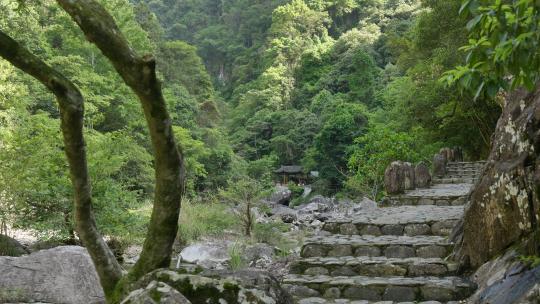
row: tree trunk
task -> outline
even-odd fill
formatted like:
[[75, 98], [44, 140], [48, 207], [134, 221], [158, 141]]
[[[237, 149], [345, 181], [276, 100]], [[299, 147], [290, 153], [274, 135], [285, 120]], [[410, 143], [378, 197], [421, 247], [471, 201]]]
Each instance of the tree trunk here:
[[140, 56], [131, 48], [110, 14], [96, 1], [92, 0], [79, 1], [56, 0], [60, 5], [67, 12], [83, 31], [89, 41], [95, 44], [111, 62], [118, 73], [138, 97], [142, 105], [144, 113], [150, 132], [155, 160], [155, 174], [156, 182], [154, 204], [151, 219], [143, 249], [138, 261], [129, 273], [129, 280], [135, 280], [147, 273], [158, 268], [169, 266], [171, 257], [172, 248], [177, 232], [178, 221], [184, 176], [184, 167], [181, 154], [177, 147], [172, 130], [171, 120], [168, 114], [160, 83], [156, 76], [156, 61], [151, 55]]
[[76, 229], [84, 245], [87, 249], [95, 265], [102, 286], [107, 296], [111, 295], [122, 274], [121, 268], [113, 254], [104, 241], [97, 229], [92, 209], [91, 188], [88, 172], [86, 157], [86, 147], [83, 135], [84, 101], [82, 96], [77, 87], [60, 73], [29, 52], [8, 36], [0, 31], [0, 55], [12, 64], [38, 80], [50, 90], [56, 97], [59, 105], [61, 116], [61, 128], [63, 135], [66, 155], [69, 163], [71, 181], [74, 189], [74, 197]]

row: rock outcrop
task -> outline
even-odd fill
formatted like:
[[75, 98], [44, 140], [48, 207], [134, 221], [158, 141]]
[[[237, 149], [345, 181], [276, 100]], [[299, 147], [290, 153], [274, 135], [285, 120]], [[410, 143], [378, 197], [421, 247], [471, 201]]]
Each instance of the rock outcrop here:
[[0, 303], [40, 302], [53, 303], [90, 304], [105, 303], [104, 295], [98, 279], [97, 274], [90, 257], [85, 248], [76, 246], [65, 246], [36, 252], [22, 257], [0, 257]]
[[533, 93], [528, 93], [523, 90], [516, 91], [506, 97], [503, 111], [496, 128], [493, 138], [492, 148], [486, 165], [480, 176], [480, 178], [470, 196], [470, 205], [465, 213], [463, 223], [456, 231], [454, 238], [459, 244], [456, 251], [456, 256], [463, 266], [477, 267], [500, 253], [513, 244], [524, 243], [525, 254], [536, 254], [540, 251], [539, 244], [539, 228], [540, 206], [539, 202], [540, 182], [540, 88]]
[[432, 179], [429, 170], [428, 166], [423, 162], [421, 162], [416, 165], [415, 170], [415, 184], [416, 188], [428, 188], [431, 184]]
[[474, 295], [469, 298], [467, 303], [476, 304], [507, 304], [511, 303], [530, 304], [536, 304], [540, 303], [540, 266], [530, 267], [519, 260], [519, 254], [514, 250], [510, 250], [503, 255], [484, 264], [477, 270], [473, 276], [474, 281], [478, 284], [478, 288]]
[[404, 183], [404, 173], [402, 167], [403, 163], [399, 161], [392, 162], [386, 169], [384, 176], [384, 183], [385, 189], [388, 194], [397, 194], [401, 193], [405, 190]]
[[[239, 303], [252, 304], [292, 304], [292, 300], [289, 294], [282, 289], [278, 281], [266, 272], [251, 269], [233, 272], [229, 271], [215, 271], [207, 270], [197, 273], [186, 273], [182, 270], [159, 269], [145, 276], [132, 286], [132, 290], [122, 303], [165, 303], [159, 301], [161, 296], [178, 299], [176, 303], [172, 301], [167, 303], [217, 304], [225, 303], [234, 304]], [[185, 298], [180, 298], [180, 293]], [[159, 291], [157, 294], [151, 291]], [[141, 301], [145, 299], [149, 302]]]

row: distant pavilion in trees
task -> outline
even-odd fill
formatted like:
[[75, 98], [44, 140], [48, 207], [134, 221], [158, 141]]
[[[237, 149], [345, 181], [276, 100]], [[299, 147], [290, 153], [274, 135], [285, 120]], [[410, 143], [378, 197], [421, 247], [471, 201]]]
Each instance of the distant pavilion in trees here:
[[291, 181], [298, 183], [305, 183], [307, 180], [307, 176], [305, 172], [304, 174], [303, 168], [302, 166], [294, 165], [289, 165], [285, 166], [283, 165], [278, 169], [273, 172], [281, 177], [280, 181], [281, 180], [283, 184], [287, 184], [290, 180]]

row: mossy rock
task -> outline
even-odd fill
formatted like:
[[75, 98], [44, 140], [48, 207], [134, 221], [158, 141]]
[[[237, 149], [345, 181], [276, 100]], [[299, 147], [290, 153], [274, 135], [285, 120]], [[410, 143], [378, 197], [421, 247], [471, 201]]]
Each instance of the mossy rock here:
[[180, 271], [168, 269], [159, 269], [145, 276], [133, 285], [129, 294], [122, 303], [137, 303], [138, 300], [133, 297], [134, 294], [143, 294], [142, 291], [148, 289], [148, 287], [156, 282], [165, 286], [169, 286], [183, 295], [193, 304], [220, 304], [224, 303], [233, 304], [237, 303], [256, 304], [285, 304], [292, 303], [291, 297], [281, 288], [279, 282], [269, 274], [258, 270], [246, 270], [234, 272], [226, 271], [212, 271], [208, 270], [198, 274], [187, 274]]
[[16, 240], [7, 236], [3, 235], [0, 235], [0, 256], [8, 256], [17, 257], [28, 254], [29, 253], [22, 244], [21, 244]]

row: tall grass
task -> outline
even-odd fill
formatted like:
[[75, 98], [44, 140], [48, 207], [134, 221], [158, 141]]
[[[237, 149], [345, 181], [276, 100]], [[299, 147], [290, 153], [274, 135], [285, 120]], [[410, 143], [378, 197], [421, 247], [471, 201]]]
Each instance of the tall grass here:
[[195, 202], [188, 200], [182, 202], [179, 226], [179, 235], [180, 241], [184, 244], [188, 244], [198, 240], [206, 236], [218, 237], [224, 235], [227, 230], [231, 230], [237, 227], [237, 220], [233, 214], [229, 211], [229, 207], [227, 205], [214, 202]]

